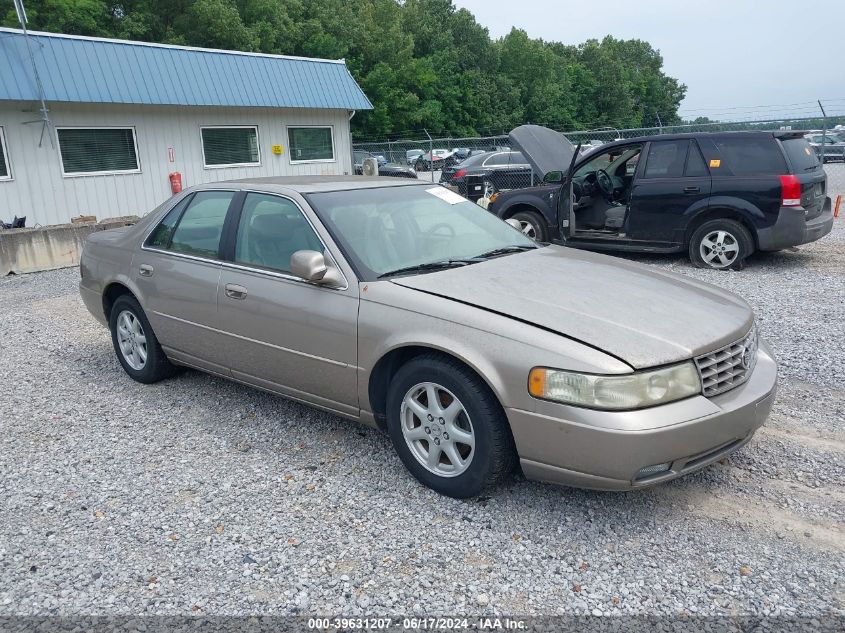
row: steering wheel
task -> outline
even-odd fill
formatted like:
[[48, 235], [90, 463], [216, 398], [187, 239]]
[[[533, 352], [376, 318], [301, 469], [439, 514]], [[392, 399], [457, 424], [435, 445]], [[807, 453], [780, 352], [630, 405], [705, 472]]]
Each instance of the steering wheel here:
[[454, 228], [451, 224], [445, 223], [439, 223], [429, 228], [426, 232], [427, 235], [437, 235], [439, 230], [443, 228], [448, 229], [448, 235], [439, 234], [443, 237], [455, 238], [456, 232]]
[[596, 182], [599, 189], [605, 199], [611, 203], [614, 199], [614, 185], [611, 176], [603, 169], [596, 170]]

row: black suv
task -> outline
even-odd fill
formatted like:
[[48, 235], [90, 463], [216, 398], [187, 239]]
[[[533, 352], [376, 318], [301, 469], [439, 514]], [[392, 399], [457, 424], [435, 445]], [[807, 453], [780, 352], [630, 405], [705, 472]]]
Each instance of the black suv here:
[[826, 194], [827, 177], [813, 149], [799, 131], [706, 133], [644, 137], [608, 143], [578, 158], [570, 142], [559, 133], [537, 126], [522, 126], [511, 132], [511, 142], [520, 149], [547, 185], [499, 193], [487, 208], [502, 219], [515, 218], [525, 233], [540, 241], [553, 241], [586, 249], [649, 252], [687, 252], [694, 265], [719, 269], [739, 268], [754, 250], [772, 251], [817, 240], [831, 231], [833, 221], [830, 198]]

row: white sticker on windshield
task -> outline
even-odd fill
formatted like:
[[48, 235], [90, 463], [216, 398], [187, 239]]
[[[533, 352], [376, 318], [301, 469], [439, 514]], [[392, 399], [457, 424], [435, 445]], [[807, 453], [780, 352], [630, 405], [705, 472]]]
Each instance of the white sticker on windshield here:
[[450, 204], [456, 204], [467, 201], [464, 197], [444, 187], [434, 187], [432, 188], [426, 189], [426, 192], [439, 198]]

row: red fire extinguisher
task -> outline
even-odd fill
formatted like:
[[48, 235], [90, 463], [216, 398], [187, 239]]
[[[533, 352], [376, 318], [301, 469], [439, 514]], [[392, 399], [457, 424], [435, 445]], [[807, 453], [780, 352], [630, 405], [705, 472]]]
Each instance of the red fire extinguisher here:
[[183, 189], [182, 180], [182, 176], [180, 172], [174, 172], [169, 174], [169, 178], [172, 192], [174, 194], [180, 193]]

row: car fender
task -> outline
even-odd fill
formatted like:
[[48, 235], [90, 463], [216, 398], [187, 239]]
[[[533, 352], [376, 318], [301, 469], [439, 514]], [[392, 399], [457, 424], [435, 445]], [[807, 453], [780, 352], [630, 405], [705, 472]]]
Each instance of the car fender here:
[[358, 331], [359, 401], [363, 410], [371, 409], [369, 390], [370, 377], [380, 360], [399, 348], [420, 347], [442, 352], [459, 360], [471, 368], [485, 381], [504, 407], [533, 408], [535, 403], [527, 391], [528, 374], [532, 366], [558, 367], [592, 373], [627, 373], [631, 367], [602, 351], [561, 335], [498, 313], [434, 294], [400, 286], [389, 281], [367, 283], [362, 287]]
[[729, 196], [711, 196], [710, 198], [690, 206], [684, 214], [686, 220], [685, 224], [688, 238], [691, 232], [689, 227], [694, 227], [711, 216], [715, 218], [722, 217], [736, 217], [751, 230], [752, 234], [756, 233], [756, 228], [766, 224], [766, 215], [755, 205], [740, 198]]
[[532, 207], [541, 214], [550, 226], [557, 226], [556, 214], [552, 208], [550, 202], [550, 195], [554, 196], [552, 191], [542, 193], [525, 191], [522, 192], [510, 194], [506, 200], [495, 207], [494, 212], [497, 216], [503, 219], [507, 219], [515, 212], [514, 207], [521, 206], [528, 206]]

